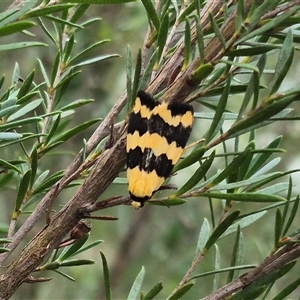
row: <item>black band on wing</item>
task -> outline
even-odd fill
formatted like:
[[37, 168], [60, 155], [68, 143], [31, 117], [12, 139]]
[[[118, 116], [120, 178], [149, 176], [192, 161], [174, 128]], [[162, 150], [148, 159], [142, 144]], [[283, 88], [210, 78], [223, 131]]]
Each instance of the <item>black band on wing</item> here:
[[[154, 155], [152, 150], [150, 148], [146, 148], [144, 152], [142, 152], [140, 147], [135, 147], [137, 148], [129, 150], [127, 157], [127, 164], [128, 168], [132, 169], [138, 166], [140, 170], [144, 170], [145, 172], [149, 173], [155, 170], [158, 176], [166, 178], [170, 175], [174, 166], [172, 163], [172, 161], [167, 158], [166, 154], [159, 155], [158, 157]], [[143, 159], [140, 158], [143, 157]]]

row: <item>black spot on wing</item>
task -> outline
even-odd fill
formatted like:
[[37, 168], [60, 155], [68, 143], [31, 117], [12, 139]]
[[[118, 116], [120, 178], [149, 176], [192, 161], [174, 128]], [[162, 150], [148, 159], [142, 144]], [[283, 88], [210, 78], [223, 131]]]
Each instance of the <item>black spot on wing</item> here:
[[183, 116], [185, 113], [190, 112], [193, 114], [194, 114], [194, 110], [192, 106], [188, 104], [182, 103], [181, 104], [177, 103], [171, 103], [168, 105], [168, 109], [171, 111], [171, 115], [174, 116], [179, 116], [177, 115]]
[[147, 132], [148, 128], [148, 119], [144, 118], [141, 117], [140, 113], [135, 114], [135, 113], [132, 112], [130, 115], [128, 125], [127, 132], [128, 134], [132, 134], [136, 131], [138, 131], [140, 136]]
[[165, 178], [169, 177], [171, 173], [174, 166], [172, 163], [172, 160], [169, 160], [167, 156], [164, 153], [156, 158], [157, 167], [155, 168], [156, 172], [159, 177], [163, 177]]
[[143, 154], [142, 163], [140, 166], [140, 169], [145, 171], [148, 173], [153, 172], [151, 171], [155, 170], [158, 176], [161, 177], [167, 178], [170, 174], [173, 168], [172, 160], [169, 160], [166, 154], [158, 155], [160, 156], [155, 156], [151, 148], [145, 148], [145, 150]]
[[137, 148], [129, 150], [127, 157], [127, 167], [132, 169], [138, 166], [140, 170], [143, 170], [148, 173], [151, 173], [154, 169], [159, 177], [167, 178], [171, 174], [173, 167], [172, 160], [169, 160], [165, 153], [159, 156], [155, 156], [151, 148], [145, 148], [145, 152], [142, 152], [140, 147], [135, 147]]
[[176, 146], [179, 147], [184, 148], [187, 142], [191, 132], [192, 127], [184, 127], [184, 126], [180, 124], [177, 126], [171, 126], [164, 121], [159, 115], [155, 115], [150, 118], [148, 127], [150, 134], [157, 133], [161, 136], [166, 138], [168, 143], [171, 144], [172, 142], [176, 142]]
[[151, 110], [153, 110], [155, 106], [159, 104], [159, 102], [156, 102], [151, 95], [145, 92], [145, 91], [140, 90], [137, 94], [137, 97], [140, 98], [141, 104], [144, 105]]
[[143, 158], [143, 153], [140, 147], [137, 146], [135, 149], [131, 149], [127, 154], [127, 168], [133, 169], [134, 168], [138, 165], [141, 170], [141, 166]]

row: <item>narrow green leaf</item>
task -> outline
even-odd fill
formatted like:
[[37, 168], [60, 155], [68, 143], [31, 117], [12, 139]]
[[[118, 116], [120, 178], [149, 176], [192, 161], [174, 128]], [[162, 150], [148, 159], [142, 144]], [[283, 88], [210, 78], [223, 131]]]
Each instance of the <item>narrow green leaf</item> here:
[[[194, 15], [194, 17], [196, 21], [196, 28], [197, 40], [198, 52], [199, 50], [200, 64], [203, 65], [204, 63], [205, 53], [204, 38], [202, 26], [200, 20], [200, 14]], [[196, 5], [198, 6], [199, 5], [200, 7], [200, 3], [197, 1]], [[200, 8], [198, 9], [200, 10]], [[198, 12], [200, 13], [200, 11]]]
[[247, 146], [246, 148], [250, 149], [251, 150], [248, 156], [240, 166], [238, 172], [238, 176], [236, 180], [236, 181], [240, 181], [245, 179], [245, 176], [248, 170], [253, 158], [253, 150], [255, 150], [255, 143], [253, 139]]
[[127, 300], [135, 300], [139, 299], [140, 291], [141, 293], [141, 288], [145, 273], [145, 270], [143, 266], [141, 270], [135, 280], [128, 295]]
[[[63, 18], [55, 17], [52, 15], [45, 15], [44, 17], [52, 21], [54, 22], [52, 23], [57, 23], [62, 25], [64, 26], [68, 26], [73, 27], [77, 29], [82, 29], [84, 28], [80, 25], [75, 23], [73, 23], [67, 20], [67, 17]], [[62, 15], [64, 14], [63, 12]]]
[[37, 108], [43, 101], [43, 99], [38, 99], [31, 102], [22, 108], [18, 110], [18, 111], [8, 117], [7, 122], [11, 122], [23, 116], [29, 112], [30, 112]]
[[27, 193], [31, 177], [31, 170], [29, 169], [23, 176], [20, 182], [19, 188], [18, 189], [16, 201], [15, 206], [15, 212], [18, 212], [21, 206], [25, 199], [26, 193]]
[[275, 223], [274, 240], [274, 246], [275, 250], [277, 248], [281, 238], [281, 235], [283, 223], [281, 211], [277, 208], [276, 212]]
[[41, 183], [45, 180], [49, 173], [49, 170], [44, 171], [42, 174], [41, 173], [35, 181], [35, 183], [34, 183], [32, 188], [34, 189], [41, 184], [43, 184]]
[[[232, 267], [241, 265], [243, 260], [244, 252], [244, 246], [243, 239], [243, 235], [241, 231], [241, 228], [238, 224], [237, 228], [235, 241], [232, 254], [230, 266]], [[233, 281], [238, 275], [234, 276], [236, 270], [233, 269], [228, 272], [227, 281], [225, 282], [229, 283]], [[225, 231], [224, 235], [226, 233]], [[228, 230], [230, 227], [227, 229]]]
[[135, 98], [136, 93], [137, 95], [139, 85], [139, 81], [141, 76], [142, 64], [142, 53], [140, 48], [137, 55], [137, 56], [135, 69], [133, 81], [132, 86], [132, 97]]
[[0, 166], [4, 169], [13, 170], [19, 173], [20, 174], [22, 174], [22, 171], [15, 166], [14, 164], [10, 163], [9, 162], [2, 159], [0, 159]]
[[9, 10], [5, 13], [0, 15], [2, 15], [2, 16], [0, 24], [0, 27], [2, 27], [13, 22], [17, 20], [32, 9], [35, 5], [37, 2], [37, 0], [30, 0], [32, 1], [27, 1], [21, 2], [17, 5], [11, 10]]
[[188, 17], [186, 17], [185, 20], [185, 30], [184, 47], [184, 60], [182, 68], [183, 71], [186, 70], [191, 60], [191, 29], [190, 22]]
[[[287, 199], [286, 203], [285, 203], [282, 215], [283, 223], [285, 223], [291, 203], [291, 199], [293, 191], [293, 183], [292, 178], [293, 177], [289, 176], [288, 188], [287, 193], [286, 199]], [[282, 235], [284, 235], [283, 233]]]
[[59, 141], [63, 141], [64, 142], [80, 132], [81, 132], [88, 128], [94, 124], [102, 120], [100, 119], [92, 119], [77, 126], [69, 130], [64, 132], [58, 136], [54, 137], [50, 144], [52, 144]]
[[143, 300], [152, 300], [155, 296], [159, 294], [159, 293], [163, 288], [162, 282], [157, 283], [154, 287], [153, 286], [150, 290], [143, 298]]
[[[11, 83], [12, 86], [16, 86], [19, 83], [20, 79], [20, 71], [19, 64], [17, 63], [15, 63], [15, 66], [13, 72]], [[17, 92], [15, 91], [12, 93], [14, 94]], [[11, 94], [10, 95], [11, 97]]]
[[75, 10], [74, 12], [73, 10], [73, 14], [70, 20], [73, 23], [77, 23], [80, 18], [81, 18], [90, 6], [89, 4], [78, 4], [80, 5], [76, 5]]
[[253, 56], [262, 54], [267, 53], [273, 50], [279, 49], [279, 47], [278, 45], [270, 44], [264, 44], [266, 45], [262, 45], [249, 47], [234, 49], [230, 50], [228, 54], [234, 56], [234, 57], [241, 56], [245, 57], [246, 56]]
[[55, 261], [55, 262], [46, 263], [46, 264], [38, 268], [42, 271], [47, 270], [54, 270], [59, 268], [60, 267], [60, 263]]
[[61, 119], [61, 116], [60, 113], [54, 121], [44, 142], [45, 147], [47, 145], [48, 145], [52, 138], [55, 134], [58, 127]]
[[31, 172], [32, 172], [29, 186], [30, 190], [32, 188], [35, 178], [38, 166], [38, 158], [37, 149], [34, 147], [31, 154]]
[[258, 72], [257, 67], [249, 63], [246, 63], [233, 60], [229, 60], [232, 58], [230, 57], [227, 59], [221, 59], [220, 62], [222, 62], [230, 66], [234, 66], [239, 68], [249, 70], [247, 71], [254, 72], [252, 71]]
[[60, 101], [60, 99], [64, 93], [72, 79], [76, 76], [81, 73], [81, 70], [75, 72], [73, 67], [68, 70], [70, 71], [65, 73], [65, 74], [57, 84], [55, 87], [55, 88], [57, 91], [55, 101], [55, 108], [58, 103], [59, 103], [58, 98]]
[[[17, 127], [18, 126], [19, 126], [32, 123], [36, 123], [42, 121], [42, 118], [38, 117], [29, 117], [31, 118], [27, 118], [12, 122], [7, 123], [0, 125], [0, 130], [5, 130]], [[1, 135], [0, 140], [3, 139], [12, 139], [21, 138], [23, 135], [17, 133], [9, 132], [2, 132], [0, 135]]]
[[144, 7], [147, 13], [148, 17], [151, 21], [156, 29], [158, 31], [160, 27], [160, 21], [154, 6], [152, 1], [146, 0], [141, 0]]
[[[299, 195], [298, 195], [295, 200], [289, 217], [282, 232], [282, 236], [286, 235], [297, 214], [299, 205]], [[288, 204], [292, 203], [289, 200]]]
[[185, 20], [186, 20], [189, 15], [194, 12], [195, 8], [195, 1], [191, 1], [190, 3], [186, 3], [189, 5], [184, 9], [184, 12], [183, 10], [178, 18], [177, 23], [179, 24]]
[[240, 265], [242, 266], [238, 266], [232, 267], [224, 268], [217, 270], [210, 271], [195, 275], [190, 278], [191, 280], [203, 277], [210, 275], [212, 275], [216, 273], [223, 273], [232, 271], [241, 270], [252, 269], [258, 266], [256, 265]]
[[[277, 179], [279, 175], [283, 175], [283, 173], [279, 172], [275, 172], [264, 175], [256, 176], [254, 178], [254, 176], [249, 179], [240, 181], [234, 181], [236, 182], [225, 184], [227, 183], [221, 183], [215, 186], [209, 188], [209, 192], [216, 191], [221, 191], [228, 190], [241, 189], [244, 187], [249, 188], [249, 186], [255, 184], [260, 183], [266, 180], [267, 179]], [[260, 193], [262, 193], [263, 195], [263, 193], [260, 189]], [[230, 192], [228, 193], [232, 193], [234, 192]]]
[[244, 2], [243, 0], [239, 0], [237, 3], [237, 11], [236, 18], [235, 31], [238, 32], [242, 29], [245, 18], [245, 9]]
[[286, 273], [290, 271], [297, 262], [298, 261], [293, 261], [291, 262], [286, 264], [280, 268], [271, 273], [264, 276], [259, 279], [238, 292], [229, 299], [234, 300], [255, 299], [255, 297], [261, 294], [267, 287], [267, 285], [275, 281], [286, 274]]
[[207, 251], [220, 237], [228, 228], [238, 217], [240, 212], [239, 211], [235, 211], [226, 217], [215, 229], [209, 238], [204, 247], [204, 250], [202, 251]]
[[296, 289], [300, 284], [300, 278], [298, 278], [298, 279], [294, 281], [285, 288], [277, 295], [271, 300], [282, 300], [287, 299], [286, 297]]
[[260, 190], [259, 193], [264, 194], [278, 194], [282, 192], [287, 190], [288, 188], [288, 183], [284, 182], [276, 184], [275, 184], [271, 186]]
[[[219, 269], [220, 271], [221, 262], [221, 258], [219, 249], [217, 245], [215, 243], [214, 245], [215, 250], [214, 265], [214, 270], [218, 271]], [[215, 275], [214, 274], [213, 285], [213, 291], [217, 290], [217, 289], [219, 285], [220, 275], [217, 271]]]
[[46, 81], [47, 87], [50, 87], [50, 82], [45, 68], [44, 67], [44, 66], [41, 60], [39, 59], [37, 59], [42, 73], [45, 83]]
[[13, 132], [0, 132], [0, 141], [15, 140], [21, 139], [20, 138], [24, 135]]
[[18, 22], [4, 26], [0, 28], [0, 37], [1, 37], [13, 34], [14, 33], [19, 32], [23, 30], [25, 30], [36, 25], [34, 22], [25, 21], [22, 21]]
[[85, 236], [77, 241], [73, 244], [65, 248], [64, 250], [57, 259], [56, 261], [60, 263], [61, 263], [70, 257], [71, 257], [77, 254], [77, 252], [85, 243], [89, 237], [89, 234], [86, 234]]
[[198, 161], [199, 161], [206, 151], [206, 147], [202, 146], [198, 147], [195, 147], [192, 152], [174, 167], [172, 173], [178, 172], [178, 171], [187, 167], [193, 164]]
[[22, 84], [18, 93], [17, 98], [19, 99], [26, 95], [28, 93], [33, 82], [34, 77], [35, 73], [35, 70], [33, 70], [26, 78]]
[[[110, 41], [109, 39], [106, 39], [99, 41], [86, 48], [74, 57], [69, 60], [68, 64], [71, 65], [75, 64], [85, 55], [92, 50]], [[69, 57], [70, 56], [66, 57], [69, 58]]]
[[154, 51], [144, 71], [140, 80], [140, 82], [139, 89], [143, 90], [147, 90], [146, 89], [149, 84], [154, 67], [157, 60], [157, 50], [154, 50]]
[[112, 298], [111, 293], [111, 289], [110, 278], [108, 266], [107, 261], [103, 253], [103, 252], [100, 251], [100, 255], [101, 255], [103, 271], [104, 283], [105, 294], [106, 300], [111, 300]]
[[33, 10], [26, 14], [21, 17], [21, 19], [25, 19], [43, 16], [66, 10], [72, 7], [74, 7], [74, 4], [57, 4], [55, 5], [43, 7], [39, 9]]
[[162, 58], [163, 51], [166, 44], [167, 36], [168, 38], [169, 22], [169, 15], [168, 10], [163, 17], [159, 28], [157, 40], [157, 45], [158, 49], [157, 56], [157, 61], [155, 69], [158, 67], [159, 62]]
[[216, 127], [217, 129], [220, 122], [223, 123], [221, 120], [226, 108], [228, 96], [229, 96], [229, 92], [230, 84], [232, 79], [230, 75], [227, 80], [226, 84], [221, 97], [218, 103], [217, 109], [212, 123], [208, 131], [204, 136], [206, 144], [211, 141], [211, 140], [214, 136], [216, 133]]
[[294, 95], [287, 95], [289, 96], [284, 96], [279, 100], [273, 103], [261, 108], [261, 109], [250, 116], [240, 121], [235, 124], [228, 130], [226, 134], [228, 139], [252, 130], [266, 125], [270, 123], [263, 123], [280, 112], [296, 99]]
[[76, 251], [76, 255], [78, 255], [80, 253], [87, 251], [87, 250], [99, 245], [99, 244], [103, 243], [103, 240], [97, 240], [83, 247]]
[[[20, 105], [24, 104], [28, 102], [34, 98], [35, 99], [40, 96], [40, 92], [36, 90], [35, 89], [35, 92], [33, 88], [32, 92], [29, 92], [20, 98], [18, 100], [18, 104]], [[39, 85], [39, 88], [45, 84], [43, 83]]]
[[11, 50], [22, 49], [30, 47], [47, 46], [48, 46], [47, 44], [39, 42], [17, 42], [19, 43], [4, 44], [0, 45], [0, 51], [7, 51]]
[[[268, 22], [267, 22], [262, 26], [258, 26], [258, 29], [254, 30], [253, 30], [256, 25], [254, 22], [250, 25], [247, 29], [248, 34], [243, 35], [243, 36], [239, 41], [239, 43], [241, 43], [249, 40], [254, 37], [260, 36], [266, 32], [271, 31], [278, 27], [282, 23], [299, 10], [299, 6], [295, 6], [279, 15], [274, 18]], [[250, 20], [247, 21], [251, 22], [252, 20], [251, 19], [255, 18], [256, 20], [255, 21], [259, 22], [261, 17], [262, 9], [261, 11], [259, 7], [252, 16]], [[275, 8], [276, 6], [276, 2], [281, 2], [278, 0], [269, 0], [267, 1], [263, 1], [263, 5], [268, 2], [271, 3], [271, 7]]]
[[248, 149], [246, 148], [242, 153], [235, 157], [229, 165], [212, 181], [207, 188], [209, 189], [209, 188], [214, 186], [218, 184], [228, 177], [231, 173], [235, 171], [240, 165], [248, 156], [250, 153], [250, 149]]
[[200, 165], [200, 166], [195, 172], [189, 179], [179, 190], [169, 197], [170, 198], [172, 199], [173, 197], [176, 198], [181, 195], [190, 190], [197, 184], [198, 184], [201, 179], [205, 176], [208, 170], [212, 164], [214, 160], [215, 156], [215, 151], [213, 151], [210, 155], [205, 161], [204, 163]]
[[47, 28], [43, 22], [41, 18], [38, 18], [38, 23], [39, 23], [41, 28], [49, 38], [51, 40], [54, 45], [58, 44], [57, 43], [56, 39], [52, 34]]
[[15, 106], [6, 107], [8, 108], [2, 109], [0, 111], [0, 118], [4, 118], [3, 117], [8, 115], [14, 112], [19, 106], [20, 105], [13, 105]]
[[252, 299], [256, 299], [266, 290], [267, 286], [260, 286], [250, 289], [246, 289], [248, 290], [243, 289], [235, 294], [231, 297], [231, 300], [239, 300]]
[[133, 94], [132, 89], [132, 68], [133, 70], [132, 63], [133, 65], [132, 58], [132, 53], [130, 48], [128, 44], [127, 49], [126, 68], [126, 83], [127, 101], [127, 113], [129, 114], [131, 111], [134, 105], [136, 96], [136, 92], [135, 94]]
[[275, 69], [275, 73], [273, 78], [270, 84], [269, 91], [269, 95], [271, 95], [275, 93], [280, 87], [282, 82], [285, 78], [287, 73], [289, 70], [293, 60], [294, 49], [293, 42], [293, 37], [292, 32], [293, 31], [289, 30], [285, 39], [283, 43], [282, 48], [279, 54], [279, 55]]
[[60, 267], [71, 267], [76, 266], [91, 265], [97, 263], [93, 260], [85, 259], [75, 259], [71, 260], [63, 261], [60, 263]]
[[66, 111], [75, 109], [80, 107], [91, 103], [94, 102], [94, 99], [78, 99], [80, 100], [75, 100], [75, 101], [68, 104], [58, 109], [61, 111]]
[[224, 50], [225, 48], [226, 50], [226, 43], [223, 35], [218, 26], [217, 22], [211, 12], [209, 15], [211, 25], [212, 25], [213, 32], [214, 32], [216, 36], [219, 40]]
[[203, 253], [205, 246], [210, 236], [210, 233], [211, 229], [208, 221], [205, 217], [202, 224], [202, 225], [200, 229], [197, 245], [193, 261], [196, 261], [200, 254], [201, 255]]
[[173, 294], [166, 299], [168, 300], [177, 300], [179, 299], [184, 295], [194, 286], [194, 282], [189, 282], [185, 284]]
[[[263, 152], [265, 153], [256, 154], [254, 157], [249, 169], [246, 174], [245, 177], [245, 178], [249, 178], [255, 174], [261, 167], [264, 163], [265, 164], [268, 159], [272, 154], [272, 152]], [[270, 142], [266, 148], [266, 149], [270, 149], [277, 148], [280, 144], [282, 140], [282, 136], [279, 136], [276, 138], [271, 142]]]
[[[24, 141], [31, 139], [36, 139], [40, 137], [44, 136], [44, 134], [39, 134], [25, 133], [23, 137], [21, 134], [21, 138], [13, 140], [6, 142], [0, 142], [0, 148], [4, 148], [15, 144], [19, 144]], [[1, 137], [1, 132], [0, 135]]]
[[59, 270], [54, 270], [54, 272], [59, 274], [69, 280], [73, 282], [77, 282], [76, 281], [74, 278], [67, 274]]
[[37, 194], [41, 192], [43, 192], [54, 185], [57, 181], [63, 177], [64, 171], [59, 171], [57, 172], [51, 176], [45, 181], [40, 184], [42, 185], [37, 186], [35, 189], [33, 194]]
[[51, 87], [53, 87], [57, 76], [58, 72], [60, 73], [61, 71], [60, 69], [59, 71], [61, 59], [61, 52], [59, 51], [57, 51], [57, 54], [54, 61], [52, 69], [50, 83]]
[[[258, 6], [259, 2], [257, 1], [253, 1], [252, 4], [250, 11], [246, 20], [248, 25], [247, 26], [247, 32], [253, 32], [253, 30], [258, 24], [261, 20], [262, 16], [270, 10], [274, 9], [280, 1], [281, 0], [266, 0], [265, 2], [264, 0], [260, 6]], [[259, 36], [257, 35], [252, 35], [255, 36]]]
[[11, 242], [11, 240], [5, 238], [1, 238], [0, 240], [0, 244], [12, 243]]
[[158, 200], [152, 199], [145, 202], [151, 205], [164, 206], [168, 207], [180, 205], [186, 203], [187, 201], [183, 199], [179, 198], [174, 198], [170, 199], [162, 200]]
[[259, 92], [261, 88], [260, 83], [260, 77], [263, 73], [265, 68], [266, 60], [266, 55], [261, 55], [261, 56], [258, 61], [256, 67], [252, 73], [245, 93], [244, 96], [243, 102], [240, 108], [238, 116], [238, 119], [242, 119], [243, 116], [246, 112], [246, 110], [252, 98], [252, 109], [254, 110], [257, 106], [258, 101], [259, 97]]
[[237, 232], [238, 228], [244, 228], [252, 224], [264, 216], [267, 212], [267, 210], [265, 210], [258, 212], [254, 212], [253, 214], [246, 216], [242, 218], [233, 224], [226, 230], [222, 236], [222, 238], [226, 236], [235, 232]]
[[95, 57], [94, 58], [83, 61], [80, 63], [75, 64], [74, 67], [79, 67], [95, 63], [96, 62], [102, 61], [112, 58], [116, 57], [120, 57], [120, 55], [118, 54], [110, 54], [108, 55], [103, 55]]
[[5, 109], [16, 105], [17, 101], [17, 97], [16, 97], [13, 95], [9, 95], [9, 98], [1, 103], [1, 109]]
[[6, 253], [12, 251], [10, 249], [6, 248], [1, 248], [0, 246], [0, 253]]
[[231, 201], [250, 202], [278, 202], [285, 201], [285, 198], [275, 195], [270, 195], [255, 193], [240, 193], [242, 194], [236, 193], [232, 194], [218, 193], [213, 193], [207, 192], [209, 193], [203, 193], [197, 194], [197, 196], [202, 197], [208, 197], [220, 199], [226, 199]]

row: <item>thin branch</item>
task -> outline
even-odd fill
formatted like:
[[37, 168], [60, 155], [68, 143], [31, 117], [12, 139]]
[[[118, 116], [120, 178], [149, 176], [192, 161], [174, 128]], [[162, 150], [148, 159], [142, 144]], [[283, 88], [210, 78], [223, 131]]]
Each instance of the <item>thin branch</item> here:
[[244, 274], [234, 281], [228, 284], [217, 290], [208, 296], [201, 300], [213, 300], [224, 299], [228, 297], [239, 290], [244, 288], [250, 284], [277, 270], [282, 267], [286, 264], [294, 260], [300, 256], [300, 244], [294, 244], [292, 245], [288, 245], [276, 253], [268, 257], [258, 266], [256, 268], [245, 274]]

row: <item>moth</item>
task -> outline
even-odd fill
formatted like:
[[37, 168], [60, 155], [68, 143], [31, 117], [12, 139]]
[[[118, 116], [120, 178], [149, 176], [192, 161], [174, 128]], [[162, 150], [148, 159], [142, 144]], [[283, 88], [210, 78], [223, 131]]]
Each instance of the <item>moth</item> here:
[[191, 133], [194, 117], [194, 111], [192, 106], [188, 104], [163, 102], [155, 101], [151, 95], [143, 91], [139, 91], [132, 112], [130, 113], [127, 132], [127, 171], [128, 187], [129, 193], [133, 201], [132, 204], [135, 208], [143, 207], [145, 202], [161, 187], [167, 177], [169, 177], [175, 164], [177, 163], [184, 151], [187, 142]]

